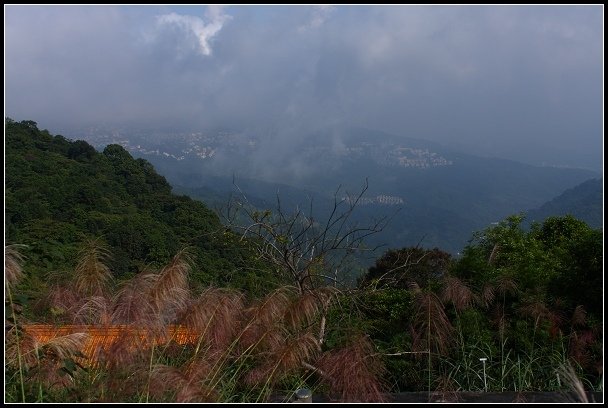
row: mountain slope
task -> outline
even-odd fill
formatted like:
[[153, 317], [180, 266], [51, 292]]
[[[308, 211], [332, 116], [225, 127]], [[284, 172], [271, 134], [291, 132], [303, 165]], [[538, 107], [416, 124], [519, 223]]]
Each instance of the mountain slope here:
[[247, 248], [236, 236], [225, 231], [217, 216], [202, 203], [185, 196], [177, 196], [171, 193], [171, 186], [154, 169], [150, 163], [142, 159], [135, 159], [119, 145], [108, 145], [101, 154], [85, 141], [70, 141], [61, 136], [52, 136], [46, 130], [40, 131], [33, 121], [15, 122], [7, 118], [5, 125], [5, 239], [8, 244], [26, 244], [27, 268], [31, 286], [46, 286], [45, 277], [49, 272], [72, 270], [81, 244], [88, 239], [101, 237], [109, 247], [112, 257], [110, 267], [117, 278], [126, 277], [145, 268], [166, 265], [178, 250], [186, 246], [191, 247], [196, 265], [190, 276], [199, 283], [238, 287], [252, 291], [272, 282], [263, 265], [256, 261]]
[[563, 192], [563, 193], [535, 209], [528, 211], [526, 219], [530, 223], [534, 221], [541, 222], [551, 216], [561, 216], [569, 214], [585, 222], [593, 228], [599, 228], [603, 226], [603, 188], [602, 179], [590, 179], [574, 187]]

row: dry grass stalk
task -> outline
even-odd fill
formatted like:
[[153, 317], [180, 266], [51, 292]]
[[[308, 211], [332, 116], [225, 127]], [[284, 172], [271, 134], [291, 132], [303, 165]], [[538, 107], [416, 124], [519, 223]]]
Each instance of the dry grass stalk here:
[[373, 345], [366, 336], [358, 336], [346, 347], [329, 351], [323, 354], [315, 365], [329, 377], [330, 392], [332, 396], [343, 402], [386, 402], [385, 387], [381, 379], [385, 373], [385, 369], [377, 354], [374, 353]]
[[254, 303], [254, 305], [246, 310], [246, 314], [250, 321], [257, 323], [263, 326], [272, 326], [277, 321], [281, 321], [297, 292], [295, 288], [289, 287], [283, 287], [275, 290], [260, 301]]
[[418, 290], [415, 294], [415, 308], [413, 321], [415, 332], [419, 333], [421, 340], [429, 346], [435, 350], [440, 354], [445, 355], [452, 343], [452, 334], [454, 329], [445, 312], [444, 307], [441, 301], [433, 292]]
[[216, 392], [203, 384], [201, 382], [200, 378], [196, 377], [190, 377], [180, 368], [163, 365], [155, 365], [151, 371], [150, 394], [158, 400], [162, 400], [169, 396], [174, 395], [175, 402], [179, 403], [200, 402], [213, 402], [217, 401], [218, 396]]
[[562, 380], [573, 392], [577, 399], [577, 402], [588, 403], [589, 401], [588, 397], [583, 384], [576, 372], [570, 363], [566, 362], [567, 363], [563, 364], [556, 370]]
[[170, 263], [161, 270], [160, 275], [160, 279], [157, 283], [156, 289], [161, 298], [165, 291], [168, 291], [174, 288], [179, 288], [188, 289], [188, 274], [191, 270], [192, 258], [186, 247], [177, 253], [172, 259]]
[[585, 325], [587, 320], [587, 313], [583, 306], [582, 305], [578, 305], [575, 309], [572, 315], [571, 322], [572, 326], [576, 327], [577, 326], [581, 327]]
[[123, 284], [123, 285], [113, 298], [113, 307], [111, 319], [114, 324], [133, 324], [145, 326], [155, 320], [155, 309], [148, 296], [157, 278], [157, 274], [143, 273], [143, 272]]
[[261, 325], [253, 323], [248, 324], [239, 335], [238, 340], [239, 342], [237, 352], [240, 354], [246, 353], [250, 354], [257, 353], [270, 352], [279, 348], [286, 340], [289, 334], [279, 321], [275, 325], [268, 327], [262, 327]]
[[176, 402], [179, 403], [212, 403], [217, 402], [219, 398], [219, 394], [213, 389], [208, 387], [203, 384], [193, 384], [189, 383], [177, 391]]
[[261, 354], [261, 364], [249, 372], [245, 377], [245, 383], [252, 385], [258, 385], [266, 383], [270, 384], [274, 384], [288, 374], [293, 371], [301, 369], [304, 362], [310, 360], [315, 357], [318, 351], [318, 343], [314, 336], [310, 333], [305, 333], [298, 336], [294, 336], [287, 338], [281, 346], [268, 353]]
[[519, 291], [518, 285], [512, 277], [505, 275], [503, 275], [497, 278], [495, 286], [496, 290], [499, 295], [504, 296], [507, 294], [516, 295]]
[[149, 378], [149, 362], [144, 359], [139, 360], [135, 360], [127, 365], [120, 365], [112, 367], [106, 366], [104, 367], [107, 373], [100, 383], [104, 390], [95, 402], [122, 402], [131, 400], [134, 395], [143, 395], [147, 389]]
[[86, 333], [74, 333], [52, 338], [47, 342], [41, 345], [42, 350], [48, 355], [55, 359], [62, 360], [70, 358], [74, 359], [81, 356], [81, 352], [90, 336]]
[[452, 303], [455, 309], [460, 312], [469, 308], [478, 300], [471, 289], [459, 279], [457, 277], [447, 276], [444, 281], [442, 296], [443, 301]]
[[84, 297], [93, 296], [104, 296], [107, 292], [112, 279], [112, 274], [107, 264], [110, 258], [109, 251], [100, 240], [89, 240], [79, 254], [79, 259], [75, 269], [74, 278], [75, 279], [74, 286], [77, 293]]
[[311, 325], [317, 317], [322, 306], [319, 301], [318, 297], [311, 291], [307, 290], [292, 302], [285, 312], [284, 320], [289, 327], [294, 330]]
[[92, 296], [85, 301], [75, 313], [74, 317], [74, 321], [76, 324], [103, 325], [107, 325], [111, 323], [111, 310], [112, 306], [110, 300], [103, 296]]
[[[157, 323], [162, 326], [173, 322], [182, 311], [187, 307], [190, 295], [188, 283], [188, 274], [191, 268], [192, 260], [187, 248], [179, 251], [168, 265], [163, 268], [157, 276], [148, 294], [150, 301], [156, 309], [156, 317], [159, 319]], [[154, 278], [149, 277], [148, 279], [154, 280]]]
[[569, 340], [569, 357], [583, 367], [588, 367], [592, 362], [592, 356], [590, 348], [596, 341], [596, 337], [592, 330], [585, 330], [581, 332], [573, 332]]
[[83, 301], [81, 296], [76, 291], [69, 287], [65, 286], [53, 286], [49, 291], [46, 297], [46, 301], [45, 303], [49, 305], [51, 313], [59, 322], [68, 323], [74, 322], [78, 310]]
[[41, 342], [29, 335], [23, 336], [20, 346], [22, 361], [31, 379], [42, 384], [51, 389], [71, 386], [73, 383], [73, 378], [61, 370], [65, 360], [69, 359], [77, 361], [82, 359], [81, 351], [88, 338], [87, 333], [75, 333], [71, 334], [52, 338], [45, 342]]
[[144, 360], [149, 344], [136, 330], [121, 330], [116, 337], [96, 342], [91, 353], [91, 361], [96, 362], [101, 366], [106, 367], [111, 370], [117, 370], [123, 367], [131, 367]]
[[489, 284], [485, 284], [482, 288], [481, 292], [480, 301], [481, 305], [487, 309], [493, 302], [495, 298], [495, 290], [493, 285]]
[[213, 379], [217, 377], [228, 357], [224, 350], [207, 348], [204, 352], [194, 355], [184, 367], [184, 372], [186, 376], [192, 380], [200, 381]]
[[489, 319], [492, 324], [498, 329], [501, 336], [503, 336], [507, 328], [509, 322], [508, 317], [503, 310], [499, 305], [495, 305], [489, 312]]
[[[505, 335], [508, 321], [505, 311], [506, 301], [506, 295], [516, 295], [519, 291], [517, 284], [513, 278], [507, 275], [500, 275], [495, 281], [493, 285], [493, 292], [492, 297], [499, 296], [502, 301], [502, 304], [495, 304], [494, 310], [491, 311], [491, 320], [498, 328], [501, 337]], [[489, 303], [487, 303], [487, 304], [489, 308]]]
[[191, 301], [189, 305], [182, 313], [182, 315], [178, 320], [181, 324], [198, 332], [203, 336], [202, 340], [207, 344], [217, 349], [226, 349], [234, 339], [241, 327], [243, 318], [243, 295], [235, 291], [213, 288], [209, 288], [202, 293], [197, 300]]
[[284, 320], [291, 330], [296, 330], [311, 326], [318, 318], [322, 314], [327, 310], [336, 292], [334, 288], [328, 287], [324, 288], [319, 288], [312, 290], [307, 290], [295, 299], [287, 309], [284, 316]]
[[447, 402], [456, 403], [462, 401], [460, 395], [458, 391], [459, 386], [455, 383], [453, 379], [448, 376], [444, 374], [439, 377], [436, 389], [431, 398], [433, 399], [432, 402]]
[[149, 392], [152, 397], [158, 400], [161, 400], [169, 395], [175, 395], [177, 390], [185, 386], [189, 382], [179, 368], [161, 364], [157, 364], [152, 367], [150, 374], [150, 379]]
[[19, 248], [25, 247], [22, 245], [18, 245], [14, 244], [5, 246], [5, 266], [4, 270], [5, 276], [5, 297], [7, 294], [7, 290], [14, 288], [24, 276], [22, 265], [24, 261], [24, 256], [19, 252]]
[[551, 320], [552, 314], [548, 308], [542, 300], [533, 299], [525, 302], [519, 309], [520, 314], [524, 316], [532, 317], [535, 322], [535, 328], [539, 328], [538, 327], [541, 321], [547, 320]]
[[5, 335], [5, 364], [12, 368], [18, 368], [19, 358], [25, 367], [33, 367], [37, 362], [37, 351], [39, 344], [36, 339], [27, 332], [20, 329], [16, 326], [11, 326]]
[[488, 259], [488, 265], [491, 265], [495, 260], [499, 254], [501, 248], [500, 244], [496, 243], [494, 246]]
[[555, 308], [549, 310], [548, 319], [550, 323], [549, 334], [554, 338], [558, 337], [562, 332], [561, 328], [565, 321], [567, 320], [564, 313], [560, 310]]
[[247, 308], [244, 312], [244, 327], [238, 338], [239, 340], [239, 345], [242, 350], [252, 349], [259, 350], [271, 350], [275, 349], [284, 343], [285, 339], [288, 334], [285, 329], [283, 319], [291, 303], [293, 298], [297, 292], [291, 287], [283, 287], [272, 292], [260, 301], [254, 302], [253, 306]]

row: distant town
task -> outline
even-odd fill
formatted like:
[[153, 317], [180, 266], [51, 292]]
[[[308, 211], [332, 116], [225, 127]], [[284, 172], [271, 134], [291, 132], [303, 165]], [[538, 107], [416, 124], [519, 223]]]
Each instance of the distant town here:
[[341, 199], [350, 204], [354, 204], [356, 200], [358, 205], [370, 205], [374, 204], [385, 205], [397, 205], [404, 204], [403, 198], [397, 196], [383, 195], [378, 195], [375, 197], [361, 197], [357, 200], [355, 197], [345, 196]]
[[[142, 155], [151, 155], [162, 156], [179, 161], [189, 158], [204, 160], [209, 160], [215, 157], [220, 152], [227, 153], [254, 154], [259, 145], [259, 141], [253, 137], [235, 133], [221, 132], [211, 135], [200, 132], [161, 134], [114, 130], [109, 131], [98, 128], [89, 128], [84, 132], [85, 140], [98, 148], [102, 148], [109, 144], [118, 144], [124, 147], [128, 152], [136, 152]], [[399, 167], [423, 169], [441, 166], [451, 166], [453, 162], [427, 149], [414, 148], [393, 144], [379, 146], [366, 142], [360, 142], [354, 145], [337, 148], [325, 146], [308, 146], [302, 149], [300, 154], [316, 158], [332, 159], [338, 157], [347, 157], [353, 159], [363, 159], [368, 158], [382, 165]]]

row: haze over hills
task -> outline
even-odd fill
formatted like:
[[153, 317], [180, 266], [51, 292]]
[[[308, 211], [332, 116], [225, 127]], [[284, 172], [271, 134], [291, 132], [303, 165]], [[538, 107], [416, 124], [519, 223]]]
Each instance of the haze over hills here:
[[339, 200], [358, 193], [367, 180], [368, 188], [359, 203], [355, 219], [362, 223], [374, 217], [391, 216], [391, 222], [382, 233], [374, 237], [374, 243], [394, 247], [412, 246], [437, 247], [455, 253], [461, 250], [474, 232], [509, 215], [539, 207], [568, 189], [597, 176], [590, 170], [533, 166], [502, 159], [483, 158], [449, 149], [435, 143], [361, 128], [330, 127], [322, 130], [284, 139], [279, 135], [263, 135], [252, 132], [229, 132], [168, 134], [130, 131], [126, 132], [92, 129], [80, 135], [99, 149], [110, 143], [120, 143], [135, 156], [147, 159], [180, 192], [202, 200], [213, 206], [221, 205], [238, 187], [254, 205], [264, 208], [276, 207], [278, 195], [283, 209], [290, 210], [298, 206], [309, 207], [312, 199], [315, 215], [320, 218], [333, 205], [334, 193]]

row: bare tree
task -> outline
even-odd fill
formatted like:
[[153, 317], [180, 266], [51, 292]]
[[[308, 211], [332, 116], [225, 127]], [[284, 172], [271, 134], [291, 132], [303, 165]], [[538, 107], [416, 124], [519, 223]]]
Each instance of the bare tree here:
[[353, 219], [353, 213], [368, 188], [367, 178], [364, 185], [358, 194], [354, 195], [342, 191], [341, 185], [333, 195], [333, 206], [324, 221], [314, 219], [312, 198], [307, 212], [297, 207], [293, 212], [288, 212], [282, 207], [280, 198], [277, 193], [277, 204], [275, 210], [258, 210], [250, 204], [240, 188], [235, 184], [239, 192], [239, 197], [232, 197], [222, 214], [226, 224], [232, 229], [241, 233], [241, 239], [250, 238], [260, 256], [275, 266], [277, 272], [282, 280], [295, 286], [301, 293], [331, 284], [336, 287], [346, 287], [345, 279], [348, 275], [349, 261], [353, 255], [362, 251], [373, 251], [378, 248], [365, 247], [366, 238], [383, 230], [390, 218], [385, 216], [364, 226], [358, 225]]

